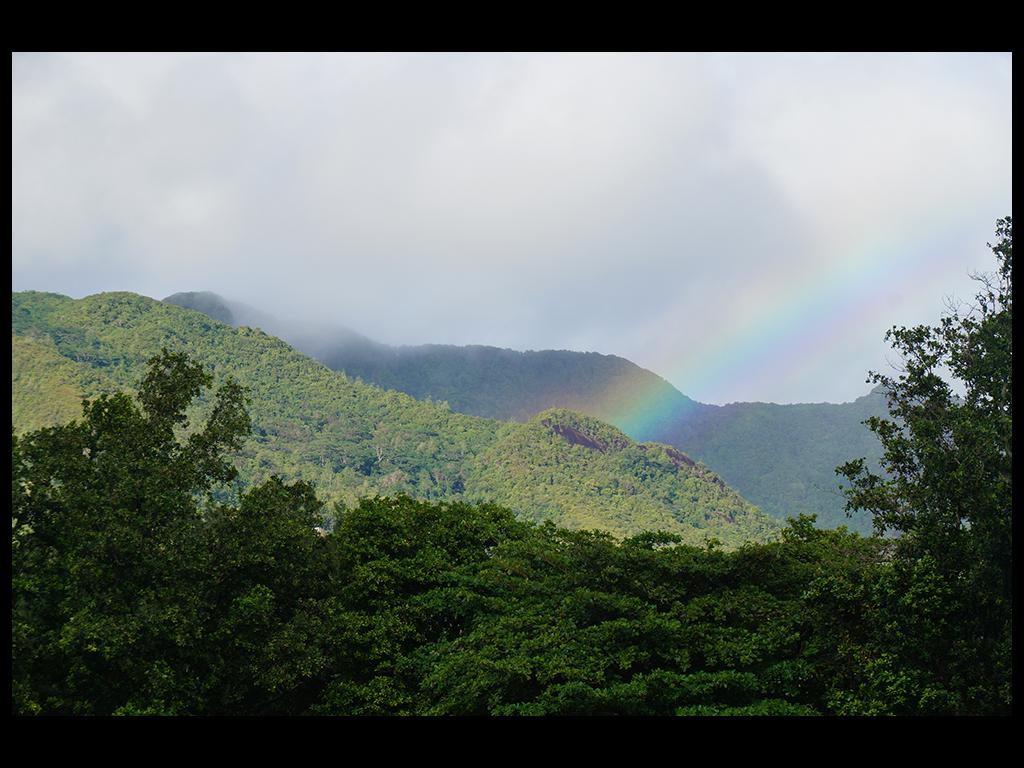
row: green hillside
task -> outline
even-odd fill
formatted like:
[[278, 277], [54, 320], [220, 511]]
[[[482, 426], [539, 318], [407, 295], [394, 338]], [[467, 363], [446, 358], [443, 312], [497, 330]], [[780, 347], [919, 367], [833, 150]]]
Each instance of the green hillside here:
[[[688, 398], [663, 379], [625, 359], [612, 355], [551, 350], [522, 352], [485, 346], [430, 345], [397, 347], [380, 344], [346, 329], [294, 331], [281, 330], [289, 342], [334, 370], [421, 399], [447, 402], [454, 411], [485, 417], [525, 422], [549, 408], [573, 409], [613, 424], [635, 440], [667, 443], [710, 466], [743, 495], [773, 517], [783, 519], [800, 514], [815, 514], [819, 526], [831, 528], [845, 525], [864, 534], [871, 531], [870, 515], [862, 512], [847, 517], [834, 468], [852, 458], [866, 457], [874, 467], [882, 452], [878, 440], [862, 423], [866, 418], [887, 414], [884, 397], [876, 392], [850, 403], [781, 405], [766, 403], [736, 403], [725, 406], [706, 405]], [[257, 310], [210, 293], [180, 293], [164, 300], [239, 324], [259, 322], [267, 329], [277, 328], [278, 322]]]
[[[672, 457], [664, 448], [637, 445], [620, 433], [612, 440], [608, 427], [563, 411], [526, 424], [504, 423], [456, 413], [449, 408], [367, 385], [330, 370], [276, 338], [249, 327], [234, 328], [203, 314], [127, 293], [98, 294], [78, 301], [55, 295], [29, 292], [12, 294], [12, 333], [17, 341], [12, 359], [13, 417], [19, 432], [67, 418], [70, 398], [137, 386], [147, 359], [163, 348], [186, 352], [213, 372], [217, 382], [233, 376], [249, 389], [254, 432], [236, 458], [244, 484], [260, 482], [275, 474], [314, 482], [323, 497], [352, 506], [360, 497], [407, 494], [415, 498], [497, 502], [530, 519], [553, 519], [569, 527], [588, 527], [628, 536], [650, 528], [668, 530], [695, 544], [713, 536], [728, 545], [770, 538], [779, 526], [702, 468]], [[601, 451], [571, 442], [572, 430], [597, 436], [606, 446]], [[198, 417], [211, 404], [200, 401], [193, 416]]]
[[520, 499], [527, 518], [537, 521], [550, 520], [565, 528], [606, 528], [610, 519], [614, 529], [635, 531], [643, 529], [672, 530], [683, 524], [724, 541], [735, 541], [734, 528], [748, 531], [753, 538], [762, 539], [772, 536], [776, 525], [753, 506], [740, 503], [736, 493], [710, 471], [667, 445], [636, 443], [614, 427], [589, 417], [567, 410], [546, 410], [523, 425], [503, 427], [497, 439], [475, 458], [472, 497], [479, 499]]
[[77, 366], [59, 355], [48, 340], [12, 335], [12, 417], [14, 423], [26, 429], [67, 422], [79, 416], [81, 412], [81, 401], [85, 392], [78, 383], [79, 371]]

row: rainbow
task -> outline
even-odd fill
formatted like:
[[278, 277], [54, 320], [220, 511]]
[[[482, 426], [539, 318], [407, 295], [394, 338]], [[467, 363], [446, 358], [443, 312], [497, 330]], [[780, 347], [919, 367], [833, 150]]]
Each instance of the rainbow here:
[[[732, 322], [696, 330], [686, 342], [684, 353], [665, 351], [653, 368], [685, 392], [724, 392], [729, 382], [758, 371], [768, 374], [806, 370], [824, 355], [835, 351], [836, 344], [854, 327], [877, 323], [879, 317], [895, 317], [890, 291], [905, 289], [918, 290], [936, 279], [935, 254], [948, 251], [954, 214], [944, 219], [933, 212], [926, 221], [862, 239], [833, 258], [822, 260], [797, 279], [789, 282], [783, 294], [765, 292], [755, 283], [728, 285], [735, 306], [742, 311]], [[679, 398], [666, 398], [663, 387], [652, 385], [604, 393], [609, 403], [616, 403], [607, 419], [631, 436], [646, 435], [667, 419], [679, 417]], [[936, 221], [950, 222], [945, 227]]]

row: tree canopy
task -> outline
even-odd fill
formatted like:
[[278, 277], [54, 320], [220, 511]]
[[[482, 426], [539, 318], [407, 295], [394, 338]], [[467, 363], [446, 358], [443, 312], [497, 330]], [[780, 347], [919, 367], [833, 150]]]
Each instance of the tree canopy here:
[[883, 443], [882, 475], [869, 471], [862, 460], [848, 463], [837, 470], [849, 479], [848, 507], [871, 511], [878, 532], [897, 532], [894, 566], [880, 588], [879, 598], [891, 615], [884, 638], [891, 665], [903, 677], [893, 707], [948, 712], [1008, 712], [1011, 706], [1012, 530], [1012, 218], [997, 221], [996, 273], [975, 276], [981, 287], [971, 307], [956, 307], [935, 326], [895, 327], [886, 336], [903, 360], [903, 368], [895, 377], [873, 372], [870, 379], [887, 391], [891, 418], [871, 418], [866, 422]]
[[[186, 356], [165, 351], [151, 359], [137, 402], [123, 392], [84, 402], [82, 420], [12, 438], [12, 642], [14, 711], [70, 714], [261, 711], [262, 701], [275, 699], [266, 678], [284, 673], [274, 666], [273, 639], [293, 631], [302, 598], [315, 587], [316, 549], [323, 546], [314, 530], [321, 507], [310, 487], [300, 484], [287, 488], [275, 479], [246, 494], [235, 508], [215, 502], [211, 493], [237, 475], [225, 452], [237, 449], [250, 428], [245, 393], [233, 380], [220, 387], [205, 425], [194, 431], [186, 420], [186, 408], [211, 382], [211, 376]], [[260, 649], [259, 665], [248, 653]]]

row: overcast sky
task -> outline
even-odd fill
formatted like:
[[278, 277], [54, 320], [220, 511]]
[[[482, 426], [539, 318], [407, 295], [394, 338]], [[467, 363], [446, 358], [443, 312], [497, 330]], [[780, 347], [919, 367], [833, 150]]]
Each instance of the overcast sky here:
[[121, 289], [161, 298], [178, 291], [211, 290], [278, 315], [340, 324], [387, 343], [478, 343], [524, 349], [560, 348], [618, 354], [656, 372], [698, 401], [841, 402], [865, 394], [868, 368], [890, 370], [882, 336], [893, 325], [938, 321], [945, 296], [972, 297], [971, 271], [989, 270], [995, 219], [1011, 213], [1011, 55], [924, 55], [15, 55], [12, 68], [12, 277], [14, 290], [46, 290], [77, 297]]

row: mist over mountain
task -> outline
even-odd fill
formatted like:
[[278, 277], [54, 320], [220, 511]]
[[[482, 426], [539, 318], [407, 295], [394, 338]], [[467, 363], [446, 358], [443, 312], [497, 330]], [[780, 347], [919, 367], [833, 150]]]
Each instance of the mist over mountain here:
[[165, 303], [201, 312], [223, 323], [237, 327], [245, 326], [259, 329], [288, 341], [298, 348], [316, 357], [337, 345], [342, 345], [353, 354], [358, 354], [365, 349], [365, 355], [382, 354], [391, 348], [373, 341], [349, 329], [338, 326], [321, 327], [312, 330], [308, 322], [289, 322], [269, 313], [242, 302], [227, 299], [212, 291], [176, 292], [163, 299]]
[[657, 375], [619, 356], [561, 350], [521, 351], [484, 346], [425, 345], [389, 347], [348, 329], [293, 326], [211, 293], [170, 295], [165, 301], [243, 325], [243, 318], [256, 322], [334, 370], [384, 388], [405, 392], [420, 400], [446, 401], [454, 411], [490, 418], [526, 422], [545, 409], [560, 408], [582, 412], [615, 425], [635, 440], [667, 443], [712, 467], [731, 485], [772, 516], [783, 519], [800, 514], [815, 514], [821, 527], [846, 526], [865, 533], [871, 530], [870, 517], [862, 511], [848, 518], [834, 469], [841, 463], [864, 456], [874, 465], [881, 455], [878, 440], [862, 423], [867, 417], [887, 415], [885, 398], [877, 389], [852, 402], [802, 404], [740, 403], [718, 406], [693, 401]]

